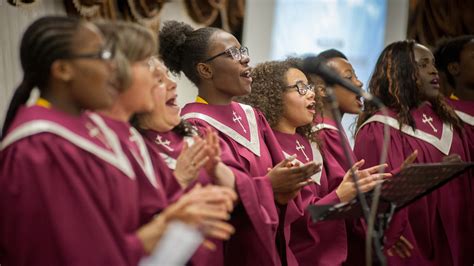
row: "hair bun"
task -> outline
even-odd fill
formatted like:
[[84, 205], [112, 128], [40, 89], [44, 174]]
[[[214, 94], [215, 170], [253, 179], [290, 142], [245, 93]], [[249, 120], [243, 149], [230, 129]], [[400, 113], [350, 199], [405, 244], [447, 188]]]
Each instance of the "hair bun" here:
[[160, 55], [164, 62], [171, 72], [178, 74], [183, 69], [181, 64], [184, 53], [184, 48], [183, 46], [187, 38], [194, 30], [191, 26], [185, 23], [172, 20], [173, 21], [166, 21], [162, 29], [160, 30], [159, 35], [160, 50], [159, 51]]

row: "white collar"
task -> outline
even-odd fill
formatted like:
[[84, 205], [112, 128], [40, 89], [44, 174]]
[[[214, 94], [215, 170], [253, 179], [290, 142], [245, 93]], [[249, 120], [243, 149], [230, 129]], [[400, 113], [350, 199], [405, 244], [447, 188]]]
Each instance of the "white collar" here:
[[231, 138], [241, 145], [245, 147], [255, 154], [255, 155], [260, 156], [260, 142], [258, 128], [255, 113], [252, 107], [250, 106], [239, 103], [239, 105], [244, 111], [247, 119], [250, 132], [250, 141], [233, 129], [217, 120], [205, 114], [194, 112], [183, 115], [182, 119], [186, 120], [191, 118], [204, 120], [205, 121], [218, 130]]
[[[413, 130], [412, 128], [407, 125], [402, 125], [401, 131], [406, 134], [424, 141], [432, 145], [444, 154], [448, 155], [451, 148], [453, 137], [453, 127], [443, 122], [442, 135], [440, 140], [435, 136], [431, 134], [425, 132], [418, 129]], [[398, 121], [394, 118], [389, 116], [377, 115], [373, 115], [359, 127], [359, 130], [365, 125], [372, 122], [379, 122], [390, 126], [395, 129], [399, 130], [400, 126]]]
[[103, 148], [57, 123], [49, 120], [35, 120], [27, 122], [21, 125], [8, 134], [4, 140], [0, 143], [0, 150], [4, 149], [13, 143], [21, 139], [37, 134], [45, 132], [54, 134], [67, 140], [71, 143], [84, 150], [91, 153], [119, 169], [120, 170], [131, 179], [135, 179], [135, 173], [121, 147], [120, 141], [114, 132], [106, 126], [105, 122], [96, 114], [93, 115], [98, 117], [98, 119], [94, 118], [94, 121], [105, 137], [108, 145], [112, 148], [112, 151]]
[[469, 125], [474, 126], [474, 116], [472, 116], [464, 112], [456, 110], [455, 112], [462, 121]]
[[338, 131], [338, 128], [332, 125], [324, 123], [319, 123], [315, 125], [312, 128], [312, 129], [314, 132], [324, 129], [329, 129]]

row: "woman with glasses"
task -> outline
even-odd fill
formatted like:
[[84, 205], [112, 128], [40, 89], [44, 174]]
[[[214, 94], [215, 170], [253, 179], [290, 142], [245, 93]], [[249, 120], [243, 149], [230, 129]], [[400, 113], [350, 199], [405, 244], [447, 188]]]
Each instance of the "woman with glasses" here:
[[[286, 156], [296, 154], [293, 164], [303, 164], [313, 161], [324, 165], [329, 163], [320, 152], [317, 137], [312, 131], [312, 123], [321, 107], [321, 98], [315, 95], [314, 85], [309, 83], [305, 74], [297, 68], [299, 64], [296, 59], [288, 59], [284, 61], [272, 61], [263, 63], [256, 66], [252, 73], [252, 92], [248, 95], [238, 99], [257, 108], [263, 112]], [[343, 220], [329, 221], [314, 223], [307, 211], [305, 215], [291, 225], [290, 246], [298, 261], [299, 265], [340, 265], [345, 261], [347, 250], [345, 225]], [[301, 189], [301, 198], [306, 207], [311, 204], [335, 204], [352, 200], [356, 195], [354, 184], [348, 171], [341, 182], [334, 190], [329, 188], [328, 176], [331, 169], [324, 167], [322, 172], [317, 173], [311, 177], [313, 183]], [[370, 191], [383, 176], [376, 174], [378, 166], [357, 172], [361, 178], [359, 184], [363, 192]], [[364, 162], [360, 161], [353, 166], [356, 170], [362, 166]]]
[[174, 73], [182, 72], [198, 87], [198, 97], [195, 103], [187, 104], [182, 111], [182, 117], [193, 124], [202, 132], [208, 127], [212, 127], [219, 132], [222, 154], [222, 161], [231, 168], [235, 176], [235, 187], [239, 197], [239, 203], [236, 207], [232, 216], [232, 221], [237, 231], [224, 246], [224, 259], [226, 265], [296, 265], [297, 263], [287, 245], [282, 229], [292, 221], [284, 219], [286, 213], [299, 217], [303, 212], [292, 199], [297, 195], [300, 188], [309, 182], [308, 178], [319, 170], [314, 162], [301, 166], [291, 168], [287, 167], [290, 160], [285, 160], [277, 141], [262, 114], [249, 106], [233, 102], [234, 97], [242, 96], [250, 93], [251, 82], [248, 52], [232, 35], [219, 29], [207, 27], [195, 30], [187, 24], [172, 21], [165, 23], [160, 33], [160, 53], [167, 67]]
[[[358, 120], [354, 151], [357, 157], [366, 158], [368, 165], [377, 163], [380, 157], [384, 124], [388, 125], [390, 129], [389, 151], [387, 161], [390, 171], [402, 163], [404, 158], [417, 149], [416, 163], [438, 163], [448, 160], [470, 161], [469, 146], [463, 132], [461, 122], [452, 108], [448, 106], [440, 92], [439, 79], [434, 57], [429, 49], [410, 40], [393, 42], [384, 49], [378, 59], [369, 84], [370, 93], [379, 98], [388, 108], [388, 117], [381, 113], [378, 106], [367, 102]], [[473, 229], [473, 177], [468, 173], [458, 177], [409, 205], [395, 214], [386, 233], [386, 243], [389, 265], [471, 265], [474, 260], [472, 251]], [[401, 245], [399, 235], [408, 240], [414, 246], [410, 256], [393, 257], [394, 253]]]
[[[106, 49], [106, 43], [99, 31], [93, 24], [66, 17], [45, 17], [37, 20], [28, 27], [21, 40], [20, 55], [24, 76], [11, 101], [4, 125], [0, 157], [0, 264], [5, 265], [81, 265], [128, 265], [136, 263], [144, 252], [136, 231], [135, 207], [124, 201], [116, 189], [121, 186], [124, 192], [130, 192], [127, 187], [133, 184], [133, 175], [128, 161], [123, 157], [121, 148], [115, 145], [119, 142], [105, 125], [81, 117], [83, 110], [105, 108], [111, 105], [116, 97], [114, 72], [113, 51]], [[24, 106], [33, 87], [40, 89], [40, 97], [33, 106]], [[126, 222], [132, 223], [134, 230], [124, 228]]]
[[[134, 125], [143, 136], [152, 156], [163, 158], [167, 165], [161, 166], [162, 171], [172, 172], [183, 188], [187, 190], [197, 184], [203, 185], [211, 183], [234, 190], [234, 176], [231, 170], [222, 163], [220, 157], [220, 148], [217, 134], [211, 130], [202, 139], [190, 124], [182, 120], [179, 114], [180, 109], [177, 103], [176, 83], [171, 77], [167, 68], [160, 60], [156, 60], [154, 67], [158, 85], [153, 97], [156, 106], [149, 112], [137, 114], [134, 119]], [[214, 245], [215, 249], [210, 249], [205, 245], [199, 248], [191, 259], [192, 265], [223, 265], [222, 240], [213, 237], [207, 244]]]
[[[101, 22], [96, 24], [107, 39], [114, 40], [117, 51], [117, 59], [122, 58], [124, 62], [118, 65], [120, 81], [118, 85], [120, 92], [116, 100], [111, 107], [100, 111], [102, 117], [110, 128], [117, 134], [132, 165], [138, 182], [140, 202], [140, 224], [150, 221], [152, 216], [158, 213], [165, 212], [169, 204], [177, 200], [177, 204], [184, 206], [181, 202], [191, 195], [196, 202], [187, 202], [189, 209], [196, 205], [201, 209], [187, 219], [182, 220], [198, 227], [206, 227], [205, 233], [211, 237], [227, 239], [233, 231], [232, 227], [222, 221], [233, 208], [233, 201], [235, 194], [232, 190], [210, 186], [203, 188], [197, 187], [183, 196], [183, 192], [176, 178], [189, 178], [189, 176], [174, 176], [160, 156], [151, 151], [139, 132], [132, 127], [128, 122], [133, 115], [151, 112], [156, 107], [155, 97], [161, 90], [162, 74], [158, 68], [161, 63], [154, 56], [156, 49], [156, 41], [151, 31], [141, 26], [125, 22]], [[186, 210], [180, 210], [181, 216], [189, 215]], [[202, 219], [197, 223], [192, 220], [197, 218]], [[199, 155], [193, 159], [200, 160]], [[224, 203], [230, 203], [229, 207]], [[164, 113], [159, 114], [163, 117]]]

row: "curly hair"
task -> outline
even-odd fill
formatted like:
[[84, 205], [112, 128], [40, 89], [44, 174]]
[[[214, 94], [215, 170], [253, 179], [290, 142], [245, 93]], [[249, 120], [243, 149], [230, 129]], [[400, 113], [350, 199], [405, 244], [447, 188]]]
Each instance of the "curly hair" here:
[[210, 48], [210, 42], [212, 35], [216, 32], [221, 30], [217, 28], [207, 27], [196, 29], [185, 23], [176, 21], [167, 21], [159, 33], [160, 55], [166, 65], [173, 74], [178, 74], [182, 71], [188, 79], [192, 81], [196, 86], [199, 85], [200, 79], [196, 69], [197, 64], [204, 61], [208, 56], [208, 52]]
[[[369, 83], [369, 92], [380, 99], [387, 107], [392, 109], [397, 112], [397, 119], [401, 127], [404, 124], [408, 125], [415, 129], [415, 122], [410, 112], [414, 108], [418, 107], [422, 102], [421, 96], [422, 91], [417, 62], [416, 64], [414, 53], [415, 41], [411, 40], [405, 40], [392, 43], [383, 50], [377, 61], [376, 65]], [[434, 110], [443, 121], [460, 128], [461, 124], [451, 107], [447, 105], [442, 94], [435, 99], [430, 101]], [[366, 102], [364, 108], [357, 121], [357, 128], [359, 128], [362, 124], [380, 109], [371, 102]]]
[[[287, 90], [285, 87], [288, 86], [286, 79], [286, 74], [290, 68], [295, 68], [299, 69], [300, 63], [300, 59], [294, 58], [289, 58], [283, 61], [270, 61], [259, 64], [254, 68], [251, 75], [253, 80], [251, 94], [237, 98], [237, 101], [250, 105], [261, 110], [271, 127], [273, 128], [277, 125], [283, 114], [284, 108], [283, 96]], [[300, 134], [306, 137], [311, 141], [318, 142], [315, 135], [312, 130], [312, 123], [299, 127], [295, 130]], [[315, 108], [321, 108], [321, 105], [316, 98], [317, 104]]]

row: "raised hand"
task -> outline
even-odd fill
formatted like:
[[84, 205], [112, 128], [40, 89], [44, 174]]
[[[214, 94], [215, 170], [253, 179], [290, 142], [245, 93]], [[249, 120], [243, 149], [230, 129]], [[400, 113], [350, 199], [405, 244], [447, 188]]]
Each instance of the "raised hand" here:
[[451, 154], [442, 158], [444, 159], [442, 161], [445, 163], [459, 163], [463, 162], [463, 161], [460, 155], [456, 154]]
[[174, 171], [174, 175], [177, 179], [178, 183], [184, 188], [197, 178], [200, 170], [209, 160], [206, 141], [196, 135], [194, 138], [194, 143], [190, 148], [186, 141], [184, 141], [183, 147], [181, 152], [176, 161], [176, 166]]
[[207, 154], [209, 158], [205, 165], [205, 168], [209, 175], [213, 176], [215, 171], [215, 168], [220, 161], [221, 163], [221, 150], [219, 142], [219, 139], [217, 133], [211, 128], [209, 127], [205, 129], [205, 134], [204, 138], [207, 144]]
[[184, 195], [176, 202], [167, 207], [163, 212], [158, 215], [149, 223], [141, 227], [137, 232], [137, 236], [141, 240], [145, 250], [148, 253], [152, 251], [158, 242], [166, 228], [169, 221], [178, 220], [197, 228], [206, 236], [224, 240], [228, 239], [233, 234], [235, 230], [230, 224], [226, 222], [230, 217], [230, 213], [233, 209], [234, 203], [237, 197], [236, 193], [231, 189], [223, 187], [211, 186], [202, 187], [197, 184], [191, 191]]
[[312, 161], [300, 166], [299, 164], [295, 165], [291, 163], [296, 157], [292, 156], [283, 160], [273, 168], [269, 170], [268, 176], [272, 186], [276, 201], [281, 204], [286, 204], [290, 200], [295, 197], [301, 188], [314, 182], [310, 177], [321, 170], [321, 164], [318, 164]]
[[205, 140], [207, 144], [207, 150], [209, 159], [206, 163], [204, 167], [210, 176], [214, 178], [215, 184], [231, 188], [235, 188], [235, 176], [231, 169], [227, 166], [221, 161], [221, 150], [218, 136], [215, 130], [209, 127], [205, 131]]
[[411, 164], [416, 160], [418, 153], [418, 151], [416, 150], [408, 156], [404, 161], [401, 166], [401, 169], [403, 169], [410, 165]]
[[407, 258], [412, 256], [411, 252], [414, 248], [414, 247], [405, 237], [401, 236], [400, 235], [400, 239], [391, 247], [387, 250], [387, 255], [392, 256], [396, 255], [402, 258]]
[[[360, 160], [353, 165], [352, 168], [359, 178], [358, 183], [360, 191], [363, 193], [367, 192], [373, 189], [378, 183], [383, 182], [383, 178], [384, 179], [393, 175], [389, 173], [379, 173], [381, 168], [384, 168], [388, 166], [387, 164], [383, 164], [374, 166], [363, 170], [359, 170], [360, 166], [361, 168], [365, 162], [364, 160]], [[346, 173], [341, 183], [336, 190], [336, 194], [337, 194], [341, 202], [347, 202], [353, 199], [357, 194], [354, 180], [352, 174], [351, 170], [346, 172]]]

